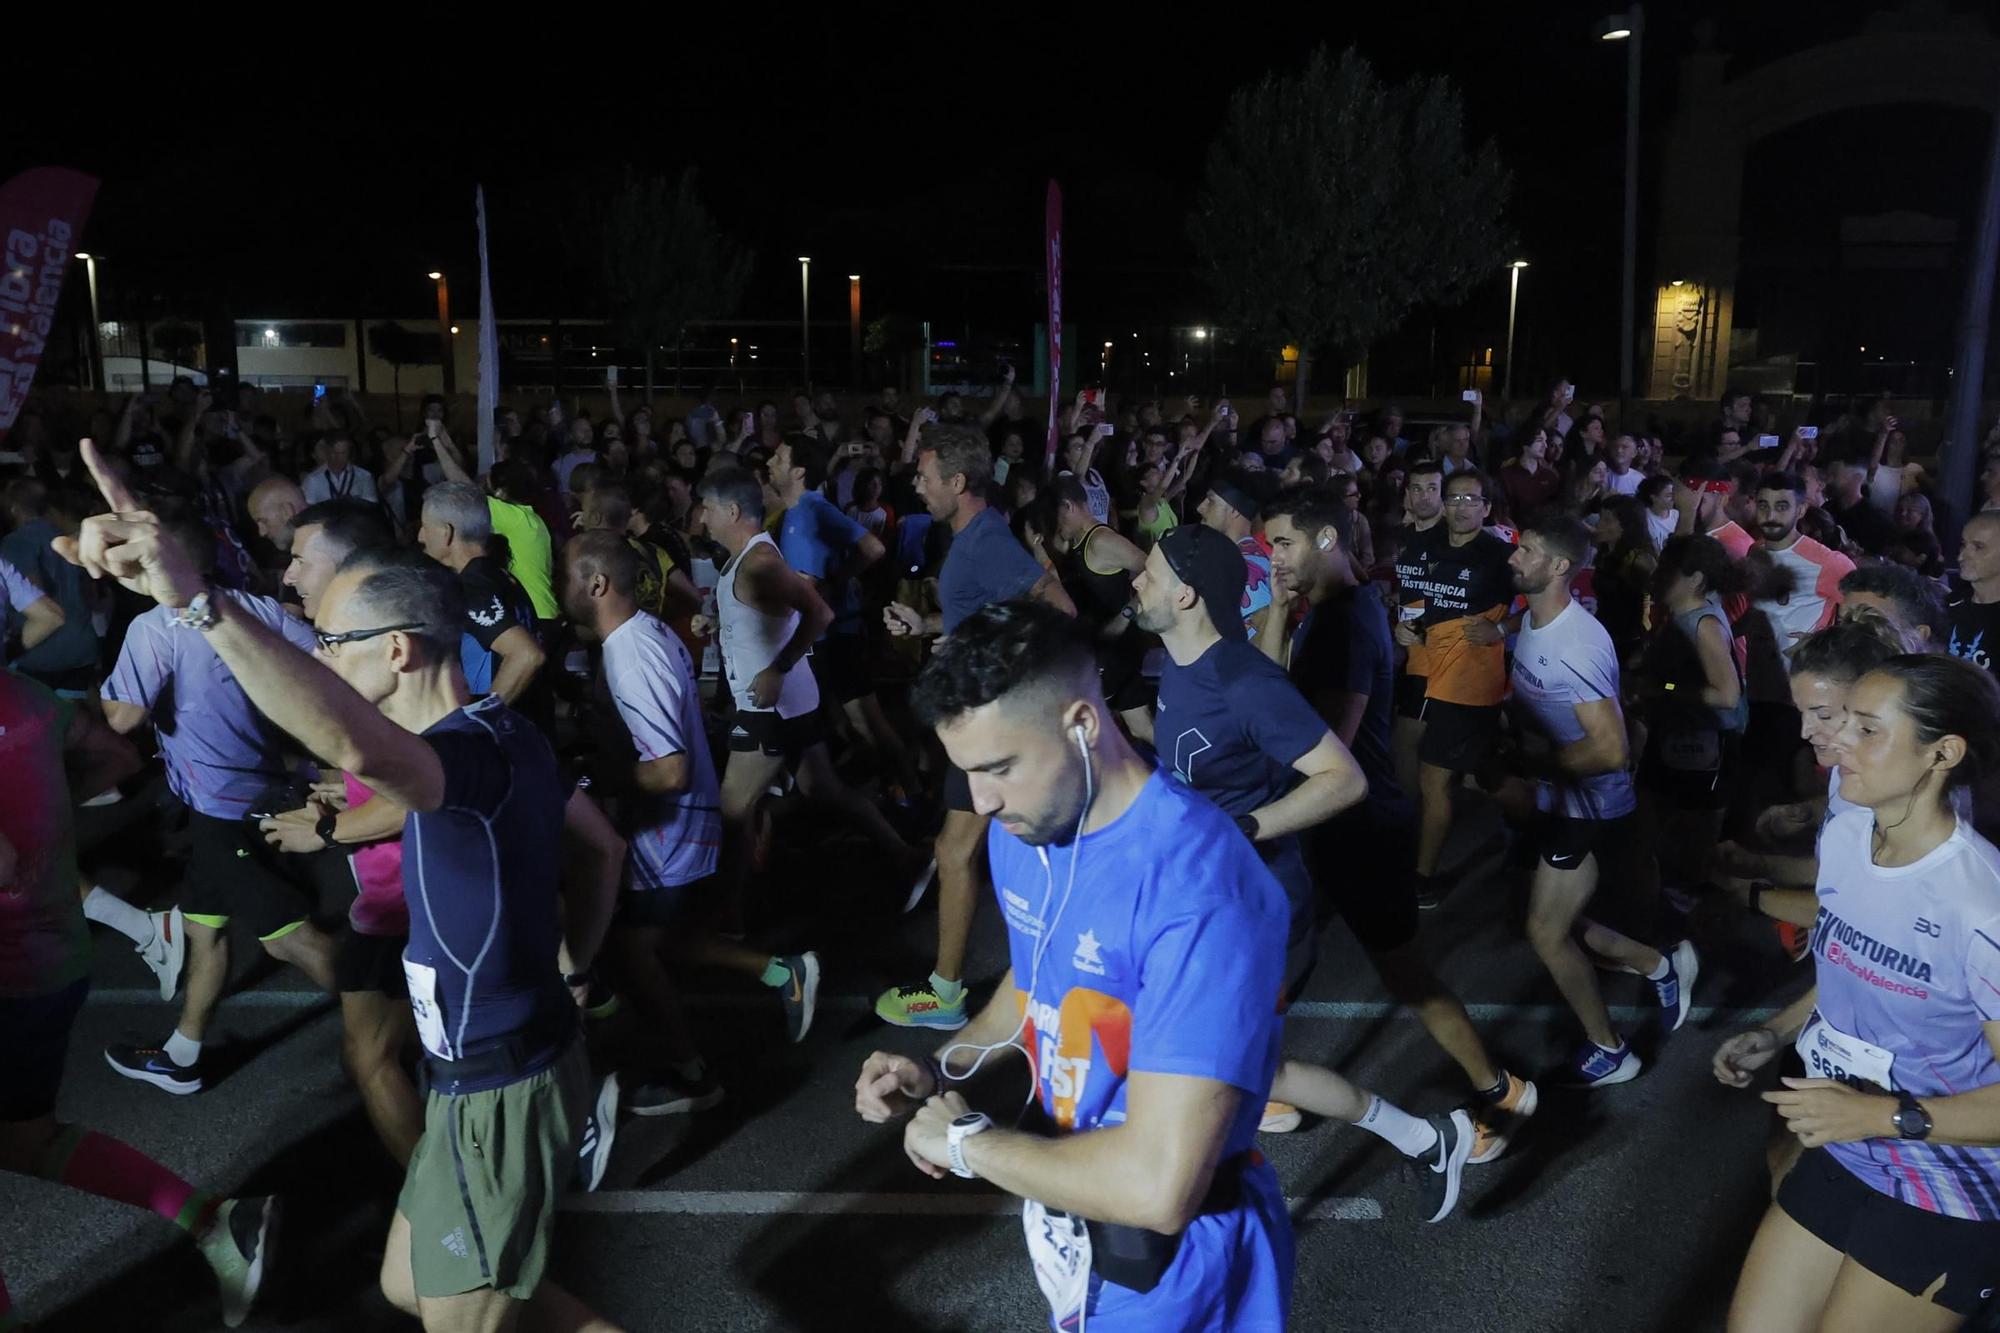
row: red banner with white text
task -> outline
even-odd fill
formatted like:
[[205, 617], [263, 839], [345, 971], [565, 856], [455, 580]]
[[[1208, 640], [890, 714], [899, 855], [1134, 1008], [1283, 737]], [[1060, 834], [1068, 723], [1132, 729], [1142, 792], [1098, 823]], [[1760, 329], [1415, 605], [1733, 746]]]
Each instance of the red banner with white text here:
[[1058, 418], [1062, 380], [1062, 196], [1058, 183], [1052, 179], [1048, 185], [1045, 214], [1045, 230], [1048, 294], [1048, 312], [1049, 412], [1044, 475], [1052, 477], [1059, 444]]
[[64, 168], [40, 168], [22, 173], [0, 187], [0, 297], [0, 437], [10, 430], [25, 402], [53, 326], [61, 287], [99, 183], [95, 177]]

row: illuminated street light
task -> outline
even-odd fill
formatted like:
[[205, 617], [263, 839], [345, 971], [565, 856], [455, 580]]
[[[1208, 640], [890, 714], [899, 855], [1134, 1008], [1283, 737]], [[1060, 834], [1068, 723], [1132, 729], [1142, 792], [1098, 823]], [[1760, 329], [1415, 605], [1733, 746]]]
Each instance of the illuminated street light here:
[[1511, 397], [1511, 377], [1513, 365], [1514, 338], [1518, 290], [1521, 273], [1528, 265], [1528, 261], [1519, 258], [1506, 265], [1510, 272], [1510, 290], [1505, 365], [1502, 394], [1503, 403]]

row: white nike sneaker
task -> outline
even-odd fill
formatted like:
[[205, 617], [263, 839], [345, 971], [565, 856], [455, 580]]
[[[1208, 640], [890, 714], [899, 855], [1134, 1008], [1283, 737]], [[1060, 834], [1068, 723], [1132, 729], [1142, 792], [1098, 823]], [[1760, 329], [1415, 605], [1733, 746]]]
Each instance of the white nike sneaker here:
[[184, 916], [179, 906], [168, 911], [146, 913], [153, 926], [153, 937], [145, 944], [136, 946], [135, 950], [157, 976], [161, 1001], [168, 1002], [174, 998], [185, 959], [186, 945]]

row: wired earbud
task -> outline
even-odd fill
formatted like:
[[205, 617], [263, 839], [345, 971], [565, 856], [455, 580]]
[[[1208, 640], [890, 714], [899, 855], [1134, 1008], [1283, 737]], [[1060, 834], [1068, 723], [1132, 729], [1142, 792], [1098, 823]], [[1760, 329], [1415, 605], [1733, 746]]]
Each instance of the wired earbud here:
[[1317, 545], [1320, 550], [1324, 551], [1331, 548], [1332, 542], [1330, 538], [1323, 536], [1318, 539]]

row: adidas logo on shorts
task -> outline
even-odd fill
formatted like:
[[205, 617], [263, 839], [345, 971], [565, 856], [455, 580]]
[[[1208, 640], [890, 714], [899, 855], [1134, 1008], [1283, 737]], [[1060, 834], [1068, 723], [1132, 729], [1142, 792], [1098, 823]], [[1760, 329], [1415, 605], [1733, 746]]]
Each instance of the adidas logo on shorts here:
[[468, 1257], [469, 1250], [462, 1226], [441, 1238], [442, 1245], [457, 1258], [463, 1259]]

